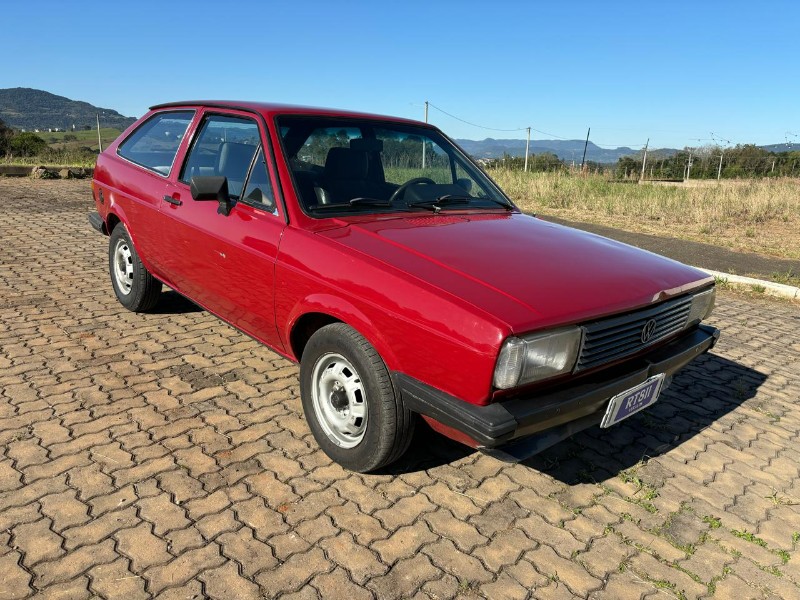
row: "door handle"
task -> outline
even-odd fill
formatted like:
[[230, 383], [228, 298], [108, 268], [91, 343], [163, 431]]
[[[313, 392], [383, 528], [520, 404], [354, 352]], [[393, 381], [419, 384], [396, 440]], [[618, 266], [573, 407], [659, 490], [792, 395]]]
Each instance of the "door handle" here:
[[182, 205], [182, 201], [171, 196], [165, 195], [164, 197], [163, 195], [163, 200], [171, 204], [178, 206]]

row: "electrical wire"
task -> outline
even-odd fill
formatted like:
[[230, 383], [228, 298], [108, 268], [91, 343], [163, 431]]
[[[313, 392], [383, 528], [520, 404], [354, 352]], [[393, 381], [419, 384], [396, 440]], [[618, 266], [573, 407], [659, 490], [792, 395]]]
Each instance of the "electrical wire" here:
[[528, 128], [503, 129], [483, 126], [468, 121], [454, 115], [448, 112], [429, 102], [428, 103], [429, 106], [450, 117], [464, 123], [477, 128], [493, 131], [504, 132], [511, 132], [524, 131]]
[[[584, 138], [570, 137], [566, 137], [537, 129], [532, 127], [512, 128], [498, 128], [481, 125], [461, 118], [437, 106], [428, 101], [428, 106], [435, 109], [445, 115], [470, 126], [489, 131], [504, 132], [516, 132], [530, 130], [543, 135], [560, 140], [569, 141], [580, 141]], [[595, 145], [601, 148], [614, 149], [624, 147], [634, 149], [638, 147], [643, 147], [646, 145], [641, 143], [629, 144], [620, 144], [600, 143], [590, 140]], [[710, 131], [711, 138], [694, 138], [690, 141], [703, 142], [711, 142], [717, 144], [724, 143], [731, 146], [732, 142]], [[786, 144], [790, 146], [794, 143], [789, 141], [789, 137], [798, 138], [800, 135], [786, 131]]]

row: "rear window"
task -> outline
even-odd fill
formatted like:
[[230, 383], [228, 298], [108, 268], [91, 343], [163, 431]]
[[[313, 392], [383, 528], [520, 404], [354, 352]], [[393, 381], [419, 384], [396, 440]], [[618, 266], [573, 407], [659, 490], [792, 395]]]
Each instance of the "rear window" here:
[[117, 153], [128, 160], [165, 176], [169, 175], [180, 144], [194, 115], [194, 111], [173, 111], [155, 114], [141, 125], [118, 146]]

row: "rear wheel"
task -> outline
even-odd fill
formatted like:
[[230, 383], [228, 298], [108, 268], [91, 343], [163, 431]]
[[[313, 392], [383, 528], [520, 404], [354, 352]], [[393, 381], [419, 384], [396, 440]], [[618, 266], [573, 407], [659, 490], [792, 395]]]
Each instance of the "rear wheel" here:
[[358, 472], [373, 471], [398, 459], [408, 448], [414, 429], [414, 415], [403, 406], [402, 399], [396, 394], [388, 371], [379, 354], [357, 331], [342, 322], [325, 326], [314, 333], [305, 347], [301, 361], [301, 394], [304, 411], [311, 430], [321, 449], [333, 460], [348, 469]]
[[115, 294], [122, 305], [131, 311], [138, 312], [146, 311], [154, 307], [158, 301], [161, 292], [162, 284], [150, 274], [142, 263], [123, 224], [119, 222], [112, 232], [109, 241], [109, 270]]

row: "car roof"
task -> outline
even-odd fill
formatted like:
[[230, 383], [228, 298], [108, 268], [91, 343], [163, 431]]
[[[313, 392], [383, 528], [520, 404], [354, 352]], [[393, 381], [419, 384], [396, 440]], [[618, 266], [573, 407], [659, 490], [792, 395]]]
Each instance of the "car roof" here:
[[205, 107], [235, 109], [258, 113], [268, 119], [278, 115], [302, 115], [353, 118], [379, 119], [425, 126], [429, 125], [416, 120], [398, 117], [337, 109], [286, 104], [253, 102], [248, 101], [214, 100], [191, 100], [175, 102], [163, 103], [151, 106], [149, 110], [157, 110], [165, 108], [186, 107]]

